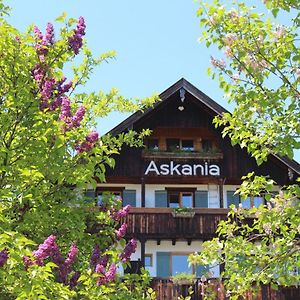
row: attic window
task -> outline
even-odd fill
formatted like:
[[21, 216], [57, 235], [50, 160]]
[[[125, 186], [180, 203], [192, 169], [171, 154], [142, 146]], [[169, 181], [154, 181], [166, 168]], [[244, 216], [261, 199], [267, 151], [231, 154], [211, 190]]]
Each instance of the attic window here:
[[159, 148], [159, 143], [158, 139], [148, 139], [146, 142], [147, 149], [152, 150], [158, 150]]
[[185, 140], [171, 138], [173, 139], [166, 139], [167, 151], [171, 152], [182, 151], [191, 152], [189, 151], [194, 151], [194, 142], [193, 140], [183, 139]]
[[204, 139], [203, 141], [202, 139], [202, 148], [204, 152], [210, 152], [208, 151], [212, 150], [213, 146], [212, 148], [212, 142], [213, 141], [209, 140]]

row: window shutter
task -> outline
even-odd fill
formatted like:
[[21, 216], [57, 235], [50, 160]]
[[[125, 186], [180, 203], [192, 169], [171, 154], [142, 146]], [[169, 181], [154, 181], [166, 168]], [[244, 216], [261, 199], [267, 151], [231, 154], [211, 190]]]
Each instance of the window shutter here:
[[205, 265], [207, 266], [200, 265], [196, 265], [196, 277], [199, 278], [204, 275], [205, 276], [207, 276], [207, 274], [209, 271], [209, 266]]
[[170, 253], [168, 252], [157, 252], [156, 256], [157, 268], [157, 277], [169, 277], [171, 276], [170, 267]]
[[234, 195], [235, 191], [227, 191], [227, 206], [229, 209], [230, 205], [234, 204], [236, 208], [237, 207], [239, 206], [239, 195]]
[[129, 205], [133, 207], [136, 207], [136, 190], [124, 190], [123, 193], [122, 205], [124, 206]]
[[208, 191], [196, 191], [195, 194], [195, 207], [198, 208], [208, 208]]
[[160, 191], [155, 191], [155, 207], [168, 207], [167, 192], [168, 191], [162, 190]]
[[86, 202], [91, 203], [95, 201], [96, 193], [94, 189], [87, 189], [84, 194]]

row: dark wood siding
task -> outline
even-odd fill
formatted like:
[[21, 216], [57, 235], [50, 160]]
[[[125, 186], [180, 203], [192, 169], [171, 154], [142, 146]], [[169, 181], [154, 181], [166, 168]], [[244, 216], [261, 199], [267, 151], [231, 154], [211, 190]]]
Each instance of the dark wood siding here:
[[[212, 161], [219, 165], [221, 169], [221, 178], [226, 178], [226, 184], [240, 184], [240, 178], [248, 173], [253, 171], [258, 175], [270, 175], [277, 183], [282, 185], [288, 183], [288, 167], [273, 157], [267, 162], [258, 167], [254, 159], [249, 156], [246, 151], [237, 146], [232, 146], [228, 137], [222, 140], [220, 128], [216, 129], [212, 123], [214, 117], [209, 109], [187, 92], [184, 103], [180, 102], [179, 93], [175, 93], [165, 100], [150, 113], [138, 120], [134, 124], [133, 129], [138, 131], [144, 128], [149, 128], [154, 131], [154, 135], [163, 134], [168, 135], [173, 137], [176, 133], [182, 136], [190, 136], [199, 131], [199, 135], [209, 136], [214, 139], [222, 155]], [[145, 182], [152, 182], [156, 180], [154, 175], [144, 176], [145, 171], [150, 159], [143, 157], [143, 148], [137, 148], [123, 147], [120, 155], [116, 156], [116, 166], [114, 170], [107, 170], [108, 183], [111, 180], [117, 182], [119, 178], [126, 182], [134, 182], [139, 181], [140, 178], [145, 177]], [[202, 176], [159, 176], [159, 182], [188, 183], [203, 183], [216, 181], [216, 177]], [[200, 164], [210, 160], [207, 158], [197, 160], [193, 159], [181, 159], [180, 160], [189, 163], [195, 162]], [[186, 108], [182, 111], [178, 110], [178, 106], [183, 106]], [[176, 158], [170, 156], [168, 160], [172, 159], [175, 163]], [[155, 159], [162, 162], [162, 158]]]

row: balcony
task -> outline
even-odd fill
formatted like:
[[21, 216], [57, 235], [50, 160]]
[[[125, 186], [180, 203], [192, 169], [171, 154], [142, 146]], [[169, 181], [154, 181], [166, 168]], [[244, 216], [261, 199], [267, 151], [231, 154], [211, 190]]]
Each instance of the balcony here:
[[[152, 286], [156, 293], [156, 300], [163, 300], [178, 299], [182, 296], [185, 297], [189, 295], [189, 291], [188, 290], [190, 286], [192, 287], [193, 294], [191, 296], [191, 300], [199, 300], [203, 299], [207, 289], [214, 291], [216, 300], [222, 300], [226, 299], [226, 292], [223, 283], [216, 279], [212, 279], [204, 283], [198, 278], [193, 285], [182, 285], [175, 284], [169, 279], [162, 279], [156, 278], [152, 280]], [[263, 285], [259, 291], [257, 295], [254, 296], [251, 292], [247, 292], [243, 299], [248, 300], [254, 299], [259, 300], [269, 299], [292, 300], [299, 299], [300, 291], [299, 286], [295, 286], [287, 287], [280, 286], [278, 290], [274, 290], [268, 285]]]
[[227, 218], [228, 209], [216, 209], [202, 208], [192, 209], [195, 213], [193, 217], [176, 217], [172, 216], [173, 208], [131, 208], [130, 212], [124, 220], [127, 225], [127, 237], [134, 237], [138, 239], [150, 239], [159, 240], [163, 239], [190, 240], [201, 239], [205, 240], [214, 237], [217, 226], [220, 221]]

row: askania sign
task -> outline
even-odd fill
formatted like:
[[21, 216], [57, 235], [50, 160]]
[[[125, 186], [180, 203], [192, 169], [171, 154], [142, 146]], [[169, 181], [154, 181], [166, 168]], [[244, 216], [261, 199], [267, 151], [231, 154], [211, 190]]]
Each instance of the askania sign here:
[[186, 164], [174, 163], [174, 161], [171, 161], [168, 163], [159, 164], [154, 161], [150, 161], [146, 169], [145, 175], [176, 175], [199, 176], [220, 176], [220, 166], [213, 164], [209, 164], [207, 161], [202, 164]]

